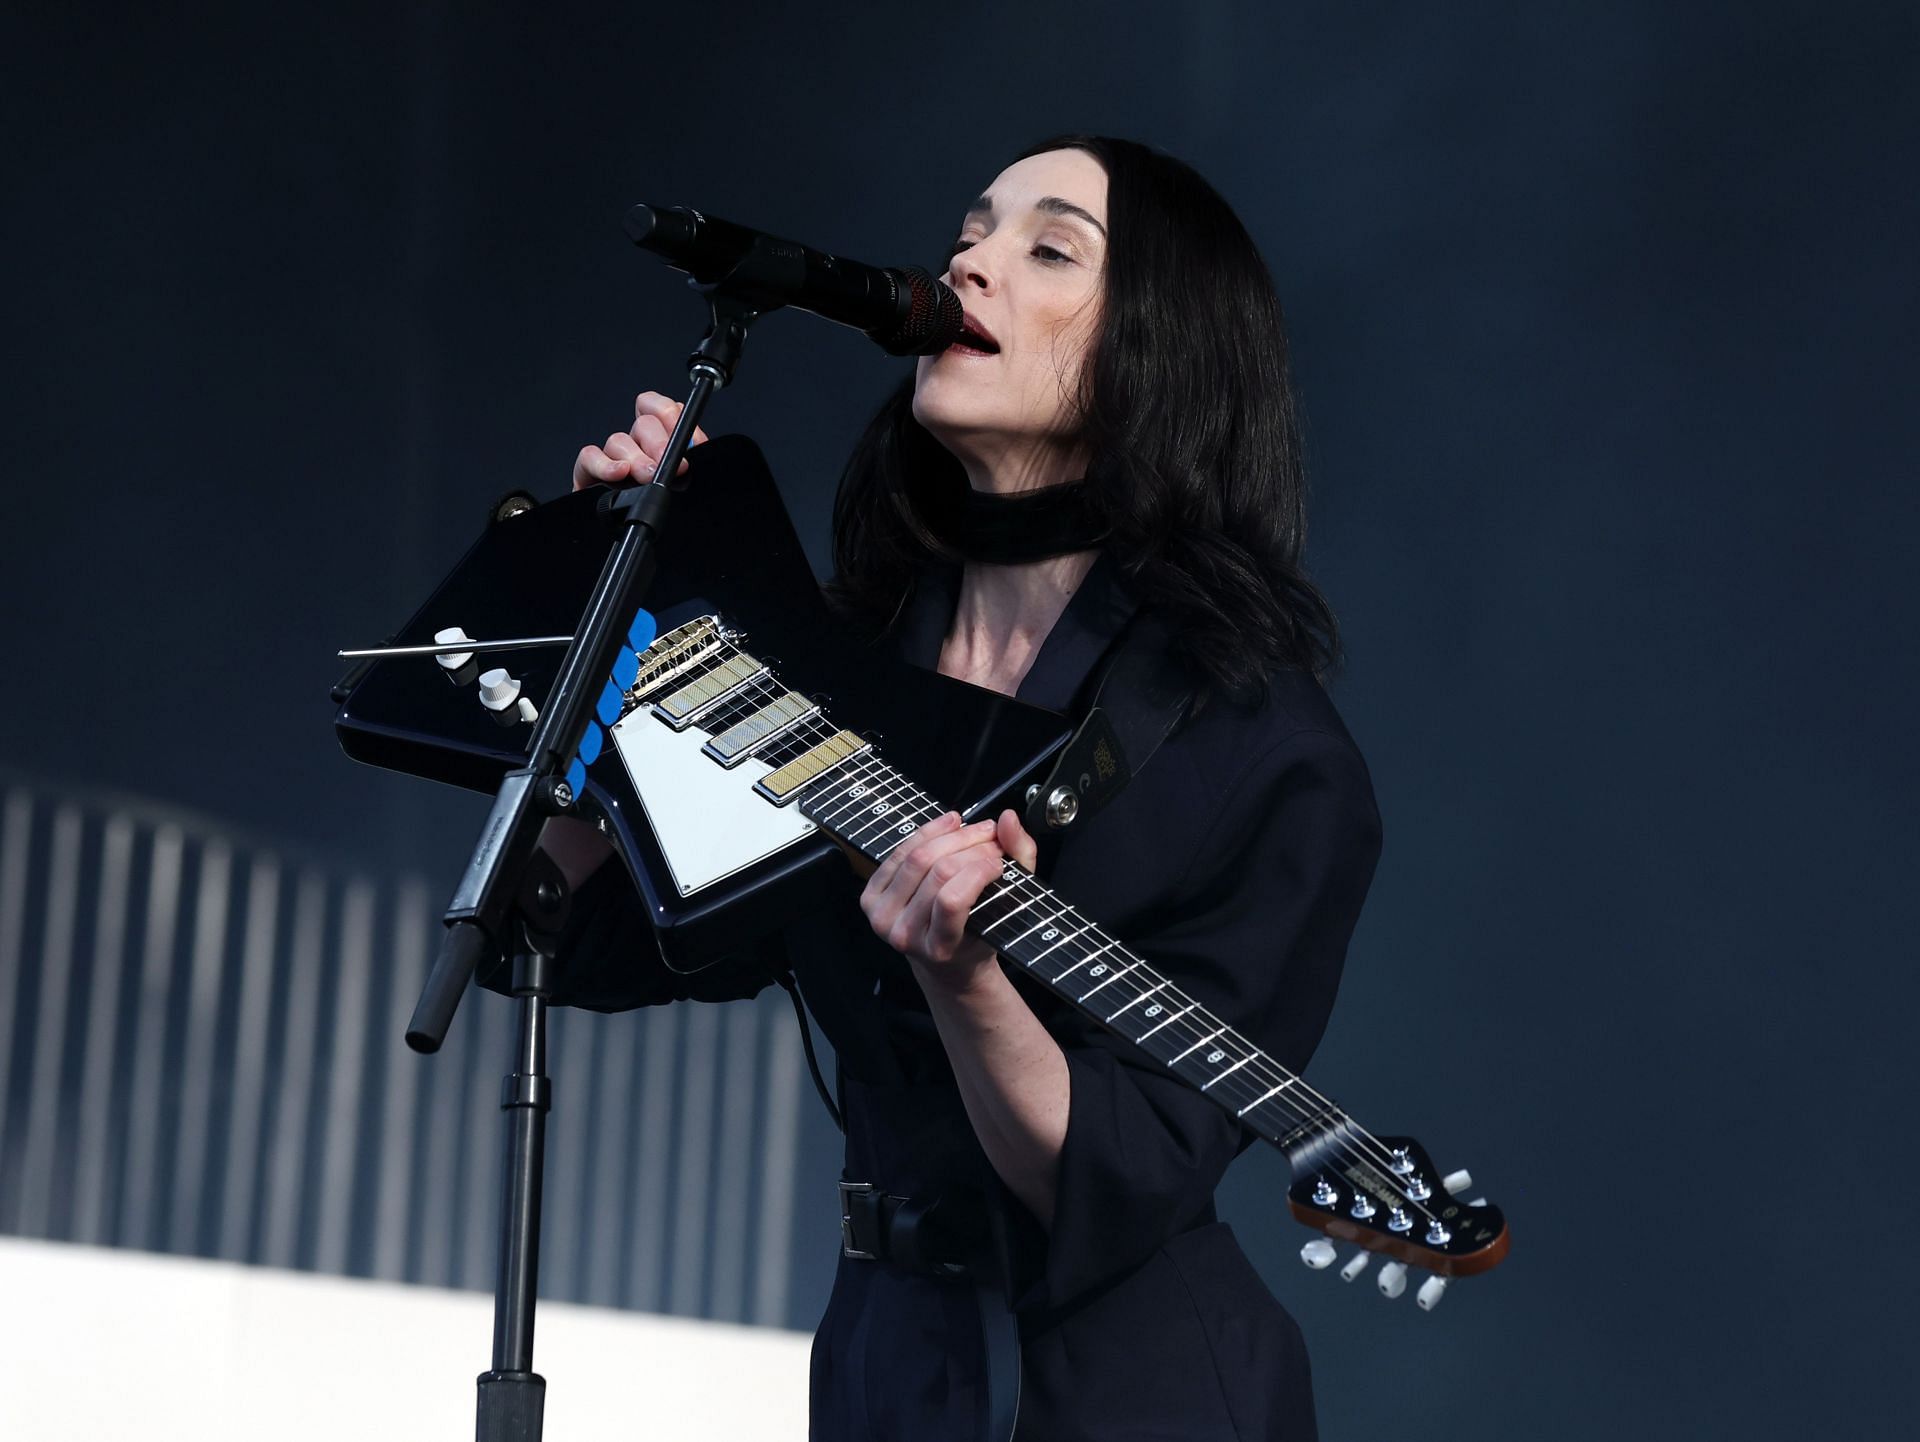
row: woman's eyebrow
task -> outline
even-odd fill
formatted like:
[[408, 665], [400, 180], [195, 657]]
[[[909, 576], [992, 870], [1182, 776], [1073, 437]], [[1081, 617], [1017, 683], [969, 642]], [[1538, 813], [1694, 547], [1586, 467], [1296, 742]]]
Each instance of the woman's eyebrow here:
[[[1078, 218], [1091, 225], [1104, 237], [1108, 234], [1103, 224], [1083, 207], [1056, 196], [1045, 196], [1035, 202], [1033, 209], [1052, 215]], [[990, 195], [982, 194], [974, 200], [967, 210], [966, 215], [969, 219], [978, 215], [992, 215], [992, 200]]]

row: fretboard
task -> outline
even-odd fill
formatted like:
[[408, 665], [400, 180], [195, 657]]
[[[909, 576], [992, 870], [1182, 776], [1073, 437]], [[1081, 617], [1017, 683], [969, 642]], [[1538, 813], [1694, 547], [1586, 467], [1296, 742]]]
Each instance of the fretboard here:
[[[968, 930], [993, 945], [1000, 956], [1109, 1030], [1125, 1038], [1303, 1166], [1343, 1139], [1351, 1122], [1344, 1112], [1199, 1003], [1043, 883], [1008, 860], [971, 911]], [[891, 766], [867, 752], [840, 763], [811, 783], [796, 802], [805, 815], [840, 841], [878, 864], [921, 825], [943, 813], [943, 808]]]

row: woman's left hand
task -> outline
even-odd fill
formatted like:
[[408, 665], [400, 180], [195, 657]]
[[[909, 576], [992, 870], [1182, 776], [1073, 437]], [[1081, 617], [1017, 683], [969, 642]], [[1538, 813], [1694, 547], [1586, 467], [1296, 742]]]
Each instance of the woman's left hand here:
[[913, 963], [921, 981], [964, 990], [996, 957], [991, 945], [965, 933], [966, 919], [984, 891], [1001, 873], [1008, 856], [1031, 872], [1038, 849], [1011, 809], [995, 820], [963, 825], [957, 813], [946, 813], [921, 827], [889, 855], [869, 879], [861, 898], [862, 909], [876, 934]]

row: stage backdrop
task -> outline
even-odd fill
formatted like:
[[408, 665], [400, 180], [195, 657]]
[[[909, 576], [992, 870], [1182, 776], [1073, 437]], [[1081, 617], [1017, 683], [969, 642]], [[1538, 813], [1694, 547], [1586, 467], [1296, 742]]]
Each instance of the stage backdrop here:
[[[1021, 145], [1065, 128], [1135, 135], [1192, 160], [1239, 208], [1270, 261], [1292, 324], [1316, 489], [1312, 565], [1342, 613], [1350, 658], [1334, 694], [1374, 769], [1388, 841], [1315, 1078], [1378, 1128], [1413, 1131], [1509, 1210], [1513, 1259], [1430, 1314], [1299, 1267], [1277, 1157], [1249, 1156], [1227, 1183], [1224, 1209], [1311, 1341], [1325, 1435], [1596, 1439], [1853, 1433], [1893, 1415], [1889, 1379], [1913, 1338], [1900, 1241], [1914, 1164], [1894, 1107], [1911, 1090], [1914, 596], [1916, 15], [1901, 4], [1158, 5], [899, 7], [6, 7], [5, 373], [0, 756], [45, 797], [75, 785], [154, 798], [444, 896], [467, 852], [483, 803], [344, 761], [329, 733], [333, 649], [380, 640], [460, 552], [499, 492], [563, 490], [576, 448], [628, 423], [636, 390], [677, 387], [702, 314], [675, 276], [630, 249], [618, 217], [635, 200], [691, 205], [881, 263], [937, 263], [967, 203]], [[765, 322], [709, 426], [758, 438], [819, 564], [839, 461], [899, 369], [855, 335], [787, 314]], [[834, 1137], [805, 1107], [785, 1322], [810, 1325], [832, 1267]], [[6, 1156], [33, 1131], [31, 1038], [45, 949], [24, 956], [9, 1012]], [[392, 1047], [406, 1007], [391, 985], [367, 1044]]]

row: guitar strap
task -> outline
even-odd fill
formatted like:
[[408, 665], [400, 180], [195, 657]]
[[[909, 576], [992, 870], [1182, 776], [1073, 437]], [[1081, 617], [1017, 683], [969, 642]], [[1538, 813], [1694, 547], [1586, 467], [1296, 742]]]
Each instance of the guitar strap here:
[[1099, 665], [1088, 710], [1043, 781], [1027, 789], [1024, 824], [1032, 835], [1063, 831], [1108, 806], [1146, 765], [1159, 747], [1193, 711], [1196, 692], [1174, 646], [1171, 628], [1154, 616], [1137, 612]]

